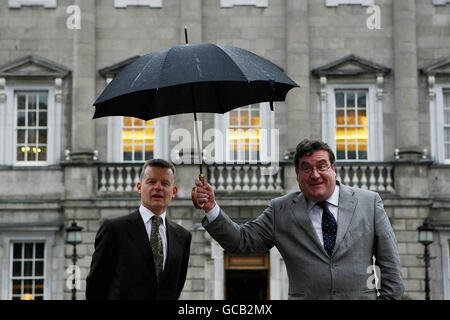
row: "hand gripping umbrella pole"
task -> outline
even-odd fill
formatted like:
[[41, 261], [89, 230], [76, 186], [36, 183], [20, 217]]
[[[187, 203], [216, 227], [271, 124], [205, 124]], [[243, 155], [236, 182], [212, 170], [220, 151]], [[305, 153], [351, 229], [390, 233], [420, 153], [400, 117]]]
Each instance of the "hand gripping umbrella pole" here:
[[[194, 92], [194, 87], [191, 83], [190, 87], [192, 103], [193, 107], [194, 119], [194, 126], [195, 134], [197, 141], [197, 145], [199, 161], [199, 168], [200, 170], [199, 179], [203, 184], [205, 181], [205, 177], [202, 170], [202, 162], [203, 160], [202, 153], [200, 150], [200, 139], [198, 133], [199, 132], [198, 127], [196, 111], [195, 105], [196, 107]], [[198, 200], [197, 187], [193, 187], [192, 189], [191, 196], [193, 204], [196, 208], [201, 209], [204, 207], [205, 203], [200, 203]], [[186, 45], [188, 45], [188, 41], [187, 26], [185, 26], [185, 39]]]

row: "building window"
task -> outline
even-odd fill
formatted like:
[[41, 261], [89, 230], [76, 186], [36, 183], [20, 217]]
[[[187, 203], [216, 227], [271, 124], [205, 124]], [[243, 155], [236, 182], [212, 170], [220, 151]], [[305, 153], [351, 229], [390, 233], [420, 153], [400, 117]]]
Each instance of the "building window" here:
[[45, 242], [11, 242], [11, 269], [10, 280], [11, 288], [10, 295], [12, 300], [44, 300], [45, 264]]
[[368, 135], [367, 112], [367, 90], [335, 90], [336, 133], [335, 137], [336, 141], [336, 160], [352, 160], [356, 161], [363, 160], [368, 160]]
[[23, 6], [42, 6], [45, 8], [56, 8], [57, 4], [57, 0], [9, 0], [8, 3], [8, 7], [11, 8], [20, 8]]
[[129, 6], [146, 6], [154, 8], [161, 8], [162, 6], [162, 0], [115, 0], [114, 5], [117, 8], [125, 8]]
[[123, 117], [122, 136], [122, 155], [123, 153], [122, 161], [135, 161], [139, 162], [148, 160], [153, 158], [154, 154], [154, 143], [155, 133], [154, 120], [144, 121], [140, 119], [128, 117]]
[[229, 121], [228, 125], [229, 129], [228, 137], [229, 145], [228, 149], [231, 155], [231, 158], [239, 161], [240, 162], [258, 162], [260, 159], [259, 149], [260, 141], [260, 131], [261, 125], [260, 108], [259, 104], [254, 104], [234, 110], [229, 113]]
[[336, 7], [340, 5], [354, 5], [369, 6], [373, 6], [374, 4], [374, 0], [326, 0], [326, 6], [329, 7]]
[[247, 6], [266, 7], [268, 6], [268, 0], [221, 0], [220, 3], [220, 7], [229, 7], [246, 5]]
[[326, 98], [322, 98], [322, 134], [323, 138], [335, 152], [337, 161], [384, 161], [383, 136], [383, 116], [382, 99], [378, 98], [376, 85], [347, 85], [329, 84], [324, 91]]
[[15, 96], [16, 132], [16, 162], [32, 163], [39, 162], [47, 162], [47, 147], [48, 125], [48, 92], [16, 92]]
[[433, 5], [437, 6], [442, 5], [440, 6], [445, 5], [450, 3], [450, 0], [433, 0]]
[[274, 126], [274, 112], [270, 111], [269, 103], [259, 103], [238, 108], [223, 115], [216, 114], [215, 122], [215, 126], [223, 135], [223, 140], [218, 137], [215, 140], [215, 162], [220, 163], [255, 163], [276, 161], [279, 156], [275, 155], [274, 137], [278, 137], [273, 130]]
[[108, 117], [108, 151], [107, 160], [111, 162], [143, 162], [150, 159], [157, 158], [167, 158], [168, 154], [168, 117], [163, 117], [146, 121], [137, 118], [117, 116], [119, 117]]

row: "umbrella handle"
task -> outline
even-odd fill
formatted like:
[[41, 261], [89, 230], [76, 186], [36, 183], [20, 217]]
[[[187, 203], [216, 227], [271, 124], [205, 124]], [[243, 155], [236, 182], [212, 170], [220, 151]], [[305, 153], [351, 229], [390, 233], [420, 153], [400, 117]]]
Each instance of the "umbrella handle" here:
[[[199, 203], [198, 198], [197, 191], [197, 187], [193, 187], [191, 195], [193, 204], [194, 204], [194, 207], [198, 209], [202, 209], [204, 207], [205, 203]], [[200, 175], [199, 173], [199, 180], [203, 183], [205, 182], [204, 175], [202, 172]]]

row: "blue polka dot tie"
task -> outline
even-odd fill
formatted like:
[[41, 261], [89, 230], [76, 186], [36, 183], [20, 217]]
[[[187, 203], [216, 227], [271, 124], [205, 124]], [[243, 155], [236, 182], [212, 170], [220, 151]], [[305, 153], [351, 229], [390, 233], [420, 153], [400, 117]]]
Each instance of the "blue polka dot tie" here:
[[337, 224], [335, 219], [328, 207], [326, 201], [321, 201], [316, 204], [323, 209], [322, 222], [322, 227], [323, 239], [324, 247], [329, 256], [331, 257], [335, 244], [337, 231]]

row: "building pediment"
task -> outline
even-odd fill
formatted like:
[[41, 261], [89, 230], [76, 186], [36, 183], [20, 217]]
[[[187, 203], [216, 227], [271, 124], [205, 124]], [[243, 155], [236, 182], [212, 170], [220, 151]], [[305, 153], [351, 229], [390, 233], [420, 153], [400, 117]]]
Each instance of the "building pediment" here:
[[48, 77], [63, 78], [68, 75], [71, 71], [67, 68], [56, 63], [39, 56], [35, 55], [29, 55], [0, 66], [0, 77]]
[[385, 75], [391, 72], [390, 68], [377, 63], [352, 54], [350, 54], [312, 70], [313, 75], [320, 76], [353, 76], [373, 74], [378, 74]]
[[420, 69], [424, 74], [431, 75], [437, 75], [437, 76], [441, 75], [446, 76], [450, 76], [450, 56], [446, 56], [435, 61], [428, 65], [423, 67]]
[[99, 73], [102, 77], [107, 78], [113, 78], [124, 68], [136, 60], [141, 56], [137, 55], [132, 57], [131, 57], [116, 63], [110, 66], [105, 67], [99, 70]]

